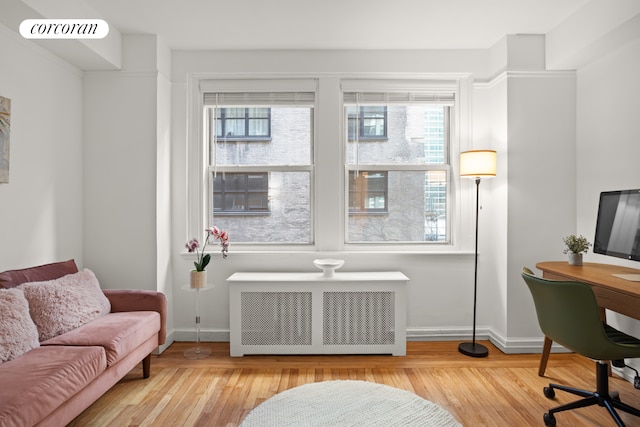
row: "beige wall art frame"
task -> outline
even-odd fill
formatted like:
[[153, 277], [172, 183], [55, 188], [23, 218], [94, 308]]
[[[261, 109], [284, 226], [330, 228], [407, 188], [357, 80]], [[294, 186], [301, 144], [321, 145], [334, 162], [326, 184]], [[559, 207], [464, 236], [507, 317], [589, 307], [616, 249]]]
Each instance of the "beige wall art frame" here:
[[9, 183], [9, 177], [10, 155], [9, 153], [10, 143], [10, 125], [11, 103], [11, 99], [0, 96], [0, 183]]

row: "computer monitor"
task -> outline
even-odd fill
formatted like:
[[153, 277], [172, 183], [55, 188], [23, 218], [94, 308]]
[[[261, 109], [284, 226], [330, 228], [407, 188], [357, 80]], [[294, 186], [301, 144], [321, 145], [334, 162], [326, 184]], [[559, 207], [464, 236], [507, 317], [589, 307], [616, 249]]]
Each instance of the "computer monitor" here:
[[634, 190], [624, 190], [601, 192], [600, 197], [596, 225], [596, 229], [593, 250], [596, 253], [640, 262], [640, 189]]

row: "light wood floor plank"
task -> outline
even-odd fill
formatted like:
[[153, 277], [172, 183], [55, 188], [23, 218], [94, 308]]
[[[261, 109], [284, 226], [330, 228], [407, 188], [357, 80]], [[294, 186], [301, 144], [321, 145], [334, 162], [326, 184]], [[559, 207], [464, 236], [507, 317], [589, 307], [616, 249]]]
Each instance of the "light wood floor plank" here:
[[[551, 407], [577, 399], [558, 390], [555, 401], [545, 398], [541, 390], [551, 382], [592, 390], [595, 386], [595, 362], [574, 354], [552, 354], [544, 379], [537, 375], [539, 355], [505, 355], [486, 341], [491, 353], [487, 358], [475, 359], [459, 354], [456, 342], [408, 342], [407, 356], [363, 355], [246, 356], [241, 358], [230, 358], [228, 343], [202, 343], [213, 349], [213, 356], [200, 360], [185, 359], [182, 353], [194, 343], [174, 343], [162, 355], [152, 357], [151, 378], [143, 380], [141, 367], [134, 370], [71, 423], [70, 427], [99, 426], [126, 426], [237, 427], [252, 409], [272, 396], [287, 389], [308, 383], [343, 379], [371, 381], [410, 391], [447, 409], [465, 426], [543, 426], [542, 415]], [[557, 414], [558, 426], [615, 426], [604, 408], [596, 406]], [[628, 382], [614, 375], [610, 381], [610, 389], [619, 391], [622, 401], [640, 408], [640, 393]], [[640, 426], [640, 420], [626, 414], [620, 414], [628, 426]]]

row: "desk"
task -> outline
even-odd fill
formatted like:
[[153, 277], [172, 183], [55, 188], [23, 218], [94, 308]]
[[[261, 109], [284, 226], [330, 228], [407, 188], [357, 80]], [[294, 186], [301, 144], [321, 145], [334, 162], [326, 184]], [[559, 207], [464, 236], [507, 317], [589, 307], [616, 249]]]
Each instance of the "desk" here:
[[[605, 308], [640, 320], [640, 283], [626, 280], [613, 276], [613, 274], [639, 274], [640, 270], [614, 265], [594, 263], [585, 263], [581, 266], [573, 266], [564, 261], [556, 262], [540, 262], [535, 266], [543, 272], [543, 278], [554, 280], [568, 280], [581, 282], [591, 285], [599, 305], [602, 319], [606, 321]], [[545, 337], [544, 345], [538, 375], [543, 377], [552, 344], [552, 340]]]

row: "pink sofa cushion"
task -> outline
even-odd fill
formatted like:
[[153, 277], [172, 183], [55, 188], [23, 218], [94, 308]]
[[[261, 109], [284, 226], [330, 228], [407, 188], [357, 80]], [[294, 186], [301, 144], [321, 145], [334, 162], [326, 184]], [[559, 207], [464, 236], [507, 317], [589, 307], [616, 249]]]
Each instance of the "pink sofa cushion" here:
[[0, 289], [0, 365], [4, 362], [12, 360], [33, 349], [39, 347], [38, 333], [37, 329], [30, 316], [29, 310], [29, 306], [22, 291], [18, 289]]
[[90, 322], [83, 326], [71, 331], [42, 342], [40, 346], [100, 346], [105, 348], [108, 367], [115, 364], [152, 336], [157, 335], [160, 329], [160, 314], [154, 311], [137, 311], [135, 312], [126, 312], [112, 313]]
[[101, 317], [109, 313], [111, 309], [110, 303], [100, 288], [97, 278], [91, 270], [85, 269], [80, 272], [66, 275], [57, 279], [48, 281], [24, 283], [17, 287], [23, 291], [29, 305], [30, 313], [39, 333], [39, 340], [43, 341], [58, 335], [65, 333], [83, 325], [94, 319]]
[[31, 426], [37, 423], [99, 376], [106, 368], [105, 350], [100, 347], [39, 347], [16, 359], [0, 365], [0, 375], [2, 382], [0, 389], [0, 426]]
[[52, 263], [23, 269], [11, 270], [5, 271], [0, 273], [0, 288], [9, 288], [17, 286], [23, 283], [29, 282], [53, 280], [68, 274], [78, 273], [78, 269], [73, 259], [65, 261]]
[[110, 302], [112, 312], [139, 311], [156, 311], [160, 313], [161, 321], [161, 328], [158, 334], [159, 345], [165, 344], [166, 340], [167, 299], [165, 295], [160, 292], [145, 290], [126, 290], [104, 289], [103, 292]]

